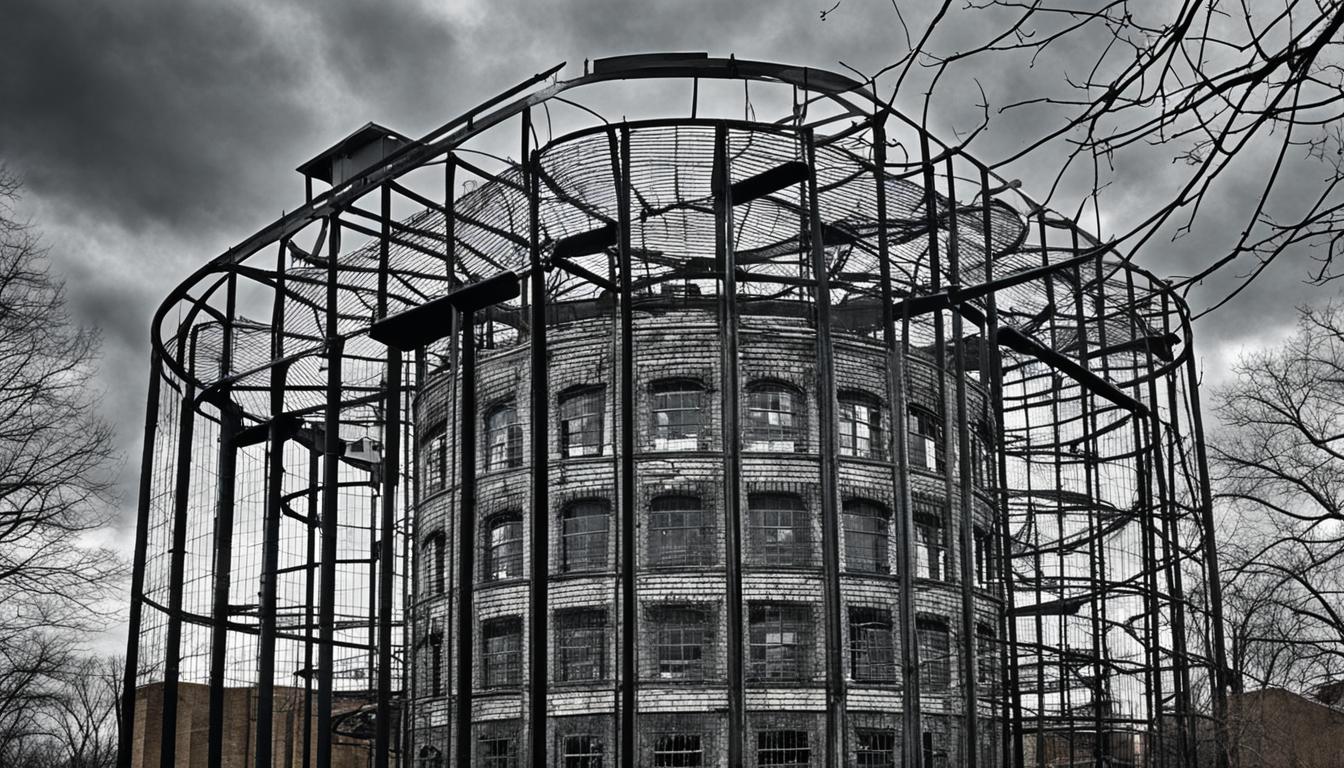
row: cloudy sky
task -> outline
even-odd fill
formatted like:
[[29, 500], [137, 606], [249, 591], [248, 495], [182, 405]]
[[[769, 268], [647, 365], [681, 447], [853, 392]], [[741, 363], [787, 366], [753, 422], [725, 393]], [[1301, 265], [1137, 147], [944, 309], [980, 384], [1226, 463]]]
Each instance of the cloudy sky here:
[[[119, 426], [125, 461], [120, 541], [128, 541], [147, 374], [149, 318], [168, 290], [198, 266], [302, 202], [302, 179], [292, 169], [366, 121], [377, 121], [414, 138], [507, 86], [565, 60], [571, 77], [586, 59], [645, 51], [688, 50], [840, 69], [839, 62], [869, 74], [905, 52], [905, 38], [890, 2], [846, 0], [821, 19], [834, 0], [622, 2], [618, 0], [395, 2], [249, 2], [5, 0], [0, 28], [0, 160], [27, 185], [19, 210], [40, 230], [79, 321], [101, 327], [105, 336], [99, 380], [105, 416]], [[996, 107], [1060, 86], [1081, 52], [1062, 44], [1034, 63], [1012, 56], [948, 80], [929, 120], [944, 137], [975, 123], [978, 80], [996, 117], [977, 145], [987, 159], [1009, 155], [1030, 136], [1050, 127], [1055, 116], [1043, 110], [1000, 119]], [[1274, 342], [1292, 326], [1294, 305], [1330, 298], [1335, 289], [1305, 287], [1309, 259], [1301, 255], [1276, 267], [1235, 303], [1200, 323], [1198, 342], [1208, 379], [1221, 379], [1236, 350]], [[1205, 205], [1194, 233], [1176, 242], [1157, 237], [1137, 260], [1160, 275], [1184, 274], [1225, 248], [1267, 167], [1268, 154], [1255, 150], [1234, 166], [1218, 197]], [[1107, 218], [1119, 221], [1157, 194], [1174, 167], [1168, 151], [1125, 159], [1106, 195]], [[995, 20], [971, 13], [948, 24], [938, 44], [952, 51], [987, 34]], [[1031, 194], [1047, 183], [1036, 161], [1009, 169]], [[897, 106], [919, 110], [918, 88], [897, 93]], [[906, 3], [905, 18], [917, 32], [924, 3]], [[1227, 276], [1193, 297], [1196, 304], [1226, 288]], [[1302, 195], [1319, 185], [1309, 171], [1301, 176]]]

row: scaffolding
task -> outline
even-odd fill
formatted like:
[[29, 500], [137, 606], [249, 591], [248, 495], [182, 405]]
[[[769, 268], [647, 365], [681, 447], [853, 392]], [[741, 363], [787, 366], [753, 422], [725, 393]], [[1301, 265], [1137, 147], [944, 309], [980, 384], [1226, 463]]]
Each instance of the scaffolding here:
[[[528, 79], [415, 141], [372, 123], [300, 168], [308, 184], [304, 204], [199, 269], [168, 296], [155, 315], [133, 584], [122, 766], [146, 732], [162, 733], [161, 765], [173, 766], [183, 717], [174, 692], [185, 683], [208, 684], [208, 764], [221, 765], [226, 688], [254, 687], [255, 765], [272, 766], [282, 745], [300, 765], [332, 766], [333, 734], [366, 739], [374, 766], [412, 760], [414, 747], [412, 649], [433, 630], [415, 625], [414, 575], [427, 573], [413, 514], [427, 447], [446, 452], [456, 488], [468, 485], [457, 434], [416, 436], [419, 385], [435, 379], [451, 389], [475, 355], [518, 347], [532, 350], [532, 396], [546, 414], [546, 328], [591, 317], [609, 321], [620, 343], [631, 343], [633, 312], [650, 305], [719, 312], [729, 333], [758, 314], [794, 318], [816, 335], [820, 366], [834, 331], [868, 338], [888, 351], [892, 418], [904, 416], [909, 360], [924, 360], [948, 392], [927, 445], [917, 424], [886, 429], [895, 498], [897, 573], [921, 568], [911, 462], [957, 462], [945, 478], [965, 533], [950, 544], [963, 603], [950, 660], [961, 674], [967, 765], [1193, 765], [1219, 752], [1225, 686], [1217, 569], [1189, 312], [1166, 283], [889, 106], [866, 85], [824, 70], [688, 54], [601, 59], [565, 81], [558, 66]], [[903, 681], [897, 737], [867, 734], [856, 750], [904, 750], [906, 766], [932, 763], [920, 747], [919, 627], [905, 577], [901, 610], [861, 621], [874, 636], [899, 633], [901, 659], [874, 658], [873, 669]], [[407, 357], [369, 337], [373, 323], [472, 285], [502, 278], [517, 294], [473, 313], [445, 316], [442, 334]], [[635, 765], [634, 631], [618, 651], [620, 764]], [[534, 418], [520, 444], [497, 447], [526, 455], [535, 505], [546, 510], [546, 425]], [[546, 669], [545, 578], [531, 581], [530, 669]], [[988, 486], [993, 558], [976, 559], [972, 481]], [[999, 608], [993, 635], [978, 631], [972, 589], [986, 581]], [[153, 684], [165, 690], [156, 723], [134, 717], [136, 690]], [[741, 764], [742, 703], [729, 694], [729, 766]], [[530, 686], [524, 718], [535, 728], [545, 718], [545, 675]], [[275, 734], [278, 708], [301, 707], [301, 734]], [[633, 484], [633, 452], [618, 451], [615, 476]], [[976, 722], [997, 735], [987, 757], [977, 745]], [[545, 540], [544, 514], [523, 517], [535, 540]], [[666, 735], [668, 754], [689, 749], [681, 736]], [[827, 748], [824, 765], [841, 764], [844, 751]], [[634, 514], [624, 499], [615, 516], [628, 525]], [[827, 661], [827, 686], [844, 674]], [[821, 455], [838, 437], [823, 428]], [[612, 375], [628, 397], [624, 367]], [[968, 397], [967, 381], [990, 396]]]

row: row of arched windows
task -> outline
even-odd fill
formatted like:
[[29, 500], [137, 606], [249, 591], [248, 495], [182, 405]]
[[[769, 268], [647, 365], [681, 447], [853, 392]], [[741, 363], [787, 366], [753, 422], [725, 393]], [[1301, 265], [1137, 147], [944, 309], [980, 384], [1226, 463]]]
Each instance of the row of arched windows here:
[[[644, 567], [698, 567], [715, 565], [719, 556], [718, 521], [699, 496], [686, 493], [659, 494], [650, 501], [645, 526]], [[799, 495], [787, 493], [759, 492], [747, 494], [745, 554], [749, 564], [769, 564], [775, 567], [809, 567], [817, 564], [816, 516]], [[603, 572], [610, 568], [611, 505], [606, 499], [594, 498], [569, 502], [559, 511], [556, 547], [551, 556], [559, 573]], [[890, 548], [891, 513], [885, 505], [869, 499], [851, 498], [842, 503], [842, 521], [845, 570], [852, 573], [888, 574], [893, 572]], [[486, 516], [480, 527], [480, 578], [487, 582], [525, 578], [522, 511], [512, 510]], [[915, 577], [930, 580], [950, 580], [944, 509], [936, 499], [916, 496], [914, 518]], [[426, 537], [424, 557], [427, 592], [443, 592], [446, 539], [441, 531]], [[990, 576], [993, 542], [988, 533], [977, 527], [973, 533], [975, 583], [985, 585]]]
[[[805, 393], [789, 384], [772, 379], [748, 384], [742, 420], [742, 450], [750, 452], [801, 452], [807, 449]], [[654, 451], [681, 451], [707, 449], [708, 389], [696, 379], [677, 378], [657, 381], [650, 386], [651, 442]], [[598, 385], [567, 389], [558, 399], [559, 453], [565, 458], [603, 455], [605, 450], [605, 387]], [[845, 457], [884, 459], [888, 453], [884, 436], [884, 409], [879, 398], [858, 390], [842, 390], [838, 396], [838, 454]], [[523, 462], [523, 430], [513, 403], [501, 403], [486, 411], [482, 422], [484, 470], [489, 471], [520, 467]], [[941, 415], [923, 406], [911, 405], [907, 416], [910, 467], [938, 474], [945, 472], [945, 450]], [[422, 442], [424, 467], [422, 485], [427, 493], [442, 489], [446, 484], [447, 440], [442, 422], [428, 430]], [[978, 423], [972, 431], [973, 470], [977, 486], [984, 486], [994, 473], [987, 428]]]

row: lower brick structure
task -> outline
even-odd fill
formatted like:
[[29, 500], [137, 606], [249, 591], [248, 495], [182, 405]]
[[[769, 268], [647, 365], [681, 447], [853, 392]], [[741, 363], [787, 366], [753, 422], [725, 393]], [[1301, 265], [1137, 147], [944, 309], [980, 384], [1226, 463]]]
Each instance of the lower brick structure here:
[[[901, 386], [910, 414], [892, 414], [887, 354], [877, 333], [844, 332], [833, 337], [835, 392], [818, 392], [817, 331], [799, 318], [746, 315], [738, 331], [737, 435], [724, 435], [723, 334], [714, 311], [642, 305], [635, 318], [633, 412], [620, 412], [617, 347], [608, 317], [576, 318], [548, 330], [550, 388], [548, 722], [541, 734], [525, 721], [531, 618], [528, 613], [531, 514], [529, 358], [526, 347], [481, 350], [477, 383], [479, 429], [477, 529], [468, 544], [475, 548], [473, 762], [484, 768], [524, 765], [528, 738], [544, 738], [552, 766], [618, 766], [621, 632], [637, 633], [636, 766], [726, 766], [730, 743], [737, 738], [743, 765], [825, 765], [828, 749], [842, 765], [885, 766], [901, 760], [903, 704], [901, 577], [913, 577], [914, 603], [909, 614], [919, 647], [922, 721], [918, 747], [932, 768], [963, 763], [967, 675], [978, 676], [982, 766], [997, 765], [998, 592], [988, 449], [988, 404], [978, 381], [968, 380], [968, 425], [955, 425], [954, 384], [926, 352], [911, 351]], [[417, 398], [416, 588], [413, 609], [412, 749], [424, 767], [444, 765], [452, 750], [457, 551], [456, 381], [443, 374], [429, 379]], [[974, 434], [971, 505], [976, 556], [972, 595], [977, 663], [964, 657], [960, 541], [962, 529], [960, 428]], [[902, 574], [900, 467], [893, 462], [891, 429], [907, 430], [912, 460], [903, 472], [912, 500], [914, 573]], [[634, 529], [621, 530], [619, 437], [622, 419], [635, 420]], [[637, 616], [623, 617], [619, 584], [621, 538], [635, 537]], [[739, 519], [740, 592], [731, 594], [726, 530]], [[742, 660], [741, 730], [732, 728], [729, 658]], [[823, 482], [822, 429], [834, 429], [834, 487]], [[736, 446], [737, 483], [724, 482]], [[741, 626], [730, 625], [731, 600], [740, 606]], [[828, 571], [825, 547], [834, 547], [838, 568]], [[828, 605], [829, 578], [841, 603]], [[837, 414], [834, 424], [821, 423], [823, 409]], [[839, 655], [839, 680], [827, 662]]]

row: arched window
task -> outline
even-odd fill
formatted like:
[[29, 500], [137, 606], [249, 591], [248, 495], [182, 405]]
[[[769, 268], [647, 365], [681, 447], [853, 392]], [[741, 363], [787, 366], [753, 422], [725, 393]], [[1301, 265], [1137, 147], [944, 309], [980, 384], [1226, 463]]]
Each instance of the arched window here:
[[557, 662], [556, 678], [561, 682], [606, 680], [605, 654], [608, 631], [605, 608], [588, 608], [556, 612], [556, 646], [555, 651]]
[[605, 500], [583, 500], [566, 505], [561, 514], [561, 571], [566, 572], [599, 571], [607, 567], [607, 551], [609, 520], [609, 506]]
[[945, 463], [941, 421], [933, 412], [919, 406], [910, 406], [908, 417], [909, 447], [909, 463], [912, 468], [939, 473], [943, 473]]
[[976, 526], [973, 530], [974, 565], [975, 582], [978, 586], [983, 587], [987, 586], [992, 578], [991, 569], [993, 546], [993, 541], [989, 533]]
[[762, 563], [771, 565], [802, 566], [811, 564], [812, 537], [811, 520], [801, 499], [795, 495], [771, 493], [753, 493], [748, 496], [750, 537], [753, 555]]
[[671, 379], [653, 383], [651, 387], [654, 449], [660, 451], [691, 451], [699, 449], [704, 427], [705, 388], [698, 381], [687, 379]]
[[602, 454], [604, 429], [604, 388], [599, 386], [571, 390], [559, 398], [561, 455], [565, 457], [597, 456]]
[[916, 557], [916, 577], [938, 580], [944, 579], [944, 555], [945, 549], [943, 516], [936, 501], [925, 498], [916, 498], [914, 513]]
[[523, 577], [523, 538], [521, 513], [510, 512], [495, 516], [489, 519], [486, 531], [483, 571], [486, 581], [501, 580], [519, 578]]
[[657, 496], [651, 502], [649, 520], [649, 564], [655, 566], [689, 566], [708, 565], [713, 562], [713, 547], [712, 528], [699, 497], [683, 494]]
[[843, 456], [878, 459], [882, 457], [883, 453], [880, 407], [876, 398], [861, 392], [841, 392], [838, 397], [839, 431], [839, 453]]
[[429, 649], [428, 687], [430, 696], [437, 697], [442, 696], [442, 665], [443, 657], [442, 653], [443, 631], [441, 623], [437, 618], [431, 621], [426, 639]]
[[512, 405], [501, 405], [489, 411], [485, 418], [485, 467], [488, 471], [522, 466], [522, 427], [518, 424], [516, 408]]
[[918, 643], [921, 691], [926, 692], [944, 691], [951, 685], [950, 639], [947, 624], [939, 618], [919, 617], [916, 623], [916, 631]]
[[843, 505], [846, 561], [847, 570], [874, 573], [889, 573], [888, 542], [888, 527], [889, 515], [886, 509], [874, 502], [856, 499], [847, 501]]
[[744, 421], [743, 450], [750, 451], [796, 452], [804, 450], [803, 407], [802, 395], [792, 387], [779, 382], [759, 382], [747, 388], [747, 407]]

